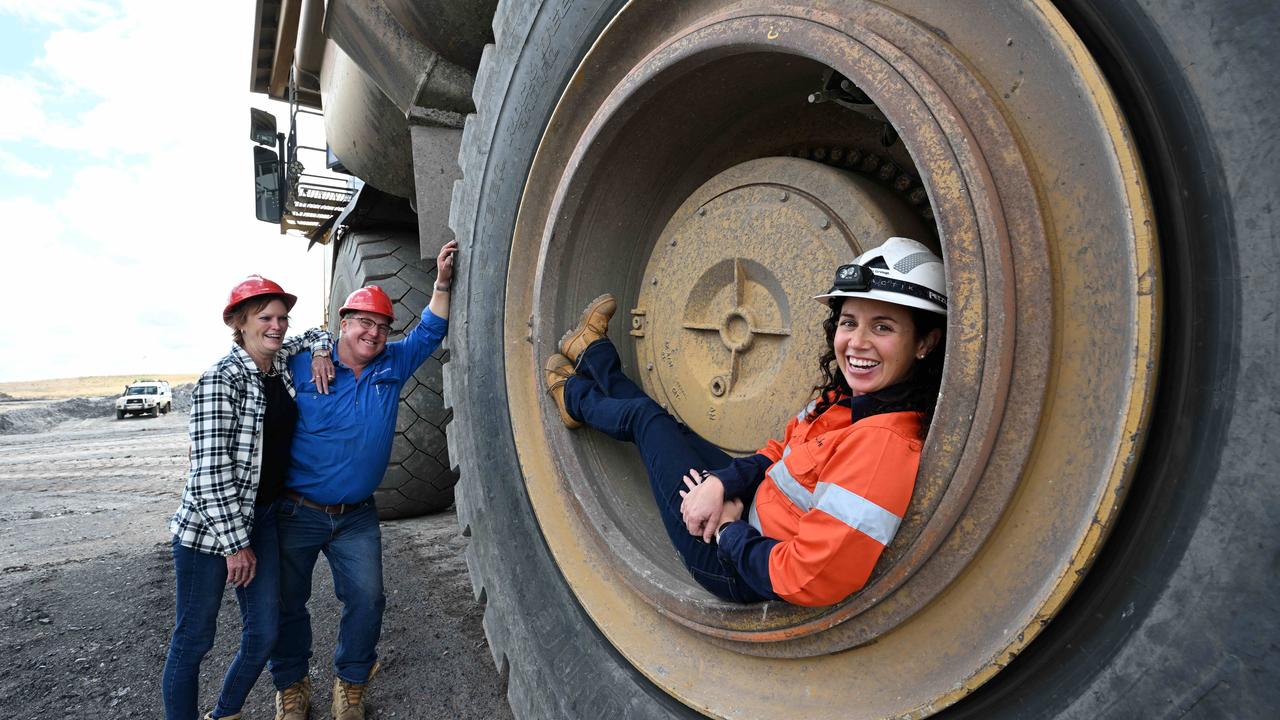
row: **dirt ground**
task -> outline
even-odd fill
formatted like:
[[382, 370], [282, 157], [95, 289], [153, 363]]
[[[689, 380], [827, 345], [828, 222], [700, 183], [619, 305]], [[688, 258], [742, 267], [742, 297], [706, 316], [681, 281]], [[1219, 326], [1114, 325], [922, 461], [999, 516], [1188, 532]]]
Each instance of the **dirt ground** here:
[[[172, 562], [166, 520], [176, 507], [185, 478], [186, 412], [174, 412], [159, 418], [128, 418], [119, 422], [109, 415], [65, 421], [39, 433], [0, 435], [0, 641], [6, 656], [6, 671], [0, 674], [0, 706], [8, 718], [163, 718], [159, 681], [174, 617]], [[464, 543], [451, 510], [440, 515], [383, 524], [388, 601], [380, 647], [382, 669], [369, 690], [370, 717], [406, 719], [467, 718], [510, 719], [503, 680], [497, 673], [481, 627], [482, 610], [473, 597], [462, 554]], [[326, 565], [318, 564], [311, 608], [317, 638], [311, 676], [317, 688], [313, 718], [329, 718], [332, 654], [339, 611]], [[212, 709], [220, 679], [237, 647], [240, 622], [233, 592], [225, 593], [216, 645], [203, 662], [201, 706]], [[269, 677], [264, 671], [245, 706], [245, 720], [273, 717], [273, 696]]]

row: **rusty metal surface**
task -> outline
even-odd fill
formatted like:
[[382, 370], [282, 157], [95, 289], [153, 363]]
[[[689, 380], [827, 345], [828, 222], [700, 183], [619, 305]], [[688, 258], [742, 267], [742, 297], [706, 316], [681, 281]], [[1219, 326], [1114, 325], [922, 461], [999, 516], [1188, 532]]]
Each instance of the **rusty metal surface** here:
[[893, 235], [929, 238], [912, 212], [889, 197], [887, 191], [863, 178], [816, 163], [792, 158], [764, 158], [725, 170], [696, 191], [672, 216], [650, 255], [629, 334], [633, 338], [644, 389], [694, 431], [729, 452], [752, 453], [773, 437], [808, 399], [813, 387], [817, 357], [822, 353], [822, 337], [813, 332], [827, 316], [826, 306], [810, 299], [815, 278]]
[[414, 191], [413, 157], [408, 121], [399, 110], [346, 54], [339, 46], [329, 40], [326, 45], [321, 73], [321, 87], [325, 105], [324, 112], [325, 135], [331, 150], [351, 172], [382, 191], [398, 197], [411, 197]]
[[[529, 493], [549, 547], [584, 608], [624, 656], [670, 694], [711, 716], [803, 715], [807, 717], [926, 715], [952, 702], [995, 672], [1045, 624], [1086, 568], [1112, 521], [1138, 450], [1151, 393], [1158, 324], [1157, 270], [1141, 177], [1119, 115], [1096, 70], [1050, 6], [1030, 4], [996, 17], [929, 4], [693, 2], [676, 6], [633, 3], [615, 20], [564, 94], [532, 168], [517, 225], [508, 284], [506, 344], [510, 406]], [[698, 188], [730, 166], [778, 153], [802, 135], [815, 143], [857, 143], [866, 124], [819, 107], [800, 112], [790, 103], [826, 64], [865, 88], [897, 129], [931, 202], [947, 265], [952, 302], [944, 389], [909, 516], [866, 590], [831, 610], [802, 610], [775, 604], [739, 607], [713, 601], [687, 578], [664, 538], [633, 451], [586, 431], [567, 432], [543, 397], [537, 368], [583, 302], [606, 289], [644, 314], [617, 318], [610, 334], [624, 348], [634, 328], [651, 332], [653, 314], [640, 300], [667, 223]], [[662, 332], [704, 332], [725, 347], [742, 343], [741, 323], [726, 310], [717, 329], [664, 326]], [[707, 297], [743, 298], [740, 263], [731, 280]], [[750, 679], [764, 675], [794, 692], [759, 694]], [[644, 352], [623, 357], [633, 378], [645, 373]], [[811, 279], [816, 292], [829, 279], [827, 267]], [[697, 682], [709, 667], [724, 683]], [[1088, 102], [1059, 90], [1081, 87]], [[808, 657], [803, 663], [779, 662], [772, 657]]]
[[474, 79], [471, 72], [444, 58], [434, 49], [424, 44], [402, 25], [383, 0], [331, 0], [327, 7], [324, 24], [326, 33], [402, 113], [408, 116], [417, 107], [453, 113], [473, 112], [471, 89]]
[[388, 10], [410, 34], [424, 44], [440, 53], [445, 59], [474, 73], [478, 66], [485, 44], [492, 41], [492, 20], [498, 0], [385, 0]]
[[[743, 652], [790, 657], [830, 653], [872, 640], [933, 599], [949, 577], [893, 597], [897, 604], [876, 607], [872, 599], [881, 598], [913, 575], [962, 517], [970, 531], [968, 547], [975, 550], [999, 516], [1002, 503], [968, 507], [996, 437], [984, 429], [998, 425], [1004, 409], [1012, 345], [1002, 341], [1011, 335], [1016, 314], [1005, 311], [1010, 302], [1002, 274], [988, 281], [989, 264], [1006, 265], [1009, 242], [993, 191], [982, 184], [990, 174], [980, 153], [965, 146], [974, 130], [944, 115], [940, 120], [915, 88], [902, 84], [889, 114], [903, 127], [904, 142], [930, 161], [921, 167], [922, 181], [931, 188], [943, 238], [951, 240], [943, 255], [962, 272], [952, 286], [951, 326], [981, 328], [981, 332], [951, 335], [946, 395], [939, 408], [922, 486], [926, 500], [915, 505], [922, 521], [910, 525], [887, 554], [893, 559], [910, 543], [912, 559], [880, 574], [862, 594], [831, 610], [815, 611], [780, 605], [764, 610], [697, 601], [698, 590], [679, 568], [668, 568], [665, 582], [653, 582], [669, 553], [652, 531], [656, 522], [621, 509], [643, 504], [644, 484], [620, 486], [618, 478], [637, 474], [617, 460], [614, 447], [598, 453], [594, 463], [565, 471], [565, 479], [584, 516], [614, 518], [622, 538], [601, 537], [602, 545], [644, 598], [679, 622], [716, 637], [743, 643]], [[563, 189], [564, 196], [580, 206], [617, 207], [604, 193], [595, 168], [607, 165], [610, 158], [632, 154], [605, 139], [641, 104], [689, 106], [693, 97], [644, 97], [650, 86], [681, 87], [662, 74], [697, 72], [700, 63], [715, 63], [718, 51], [776, 31], [789, 42], [780, 44], [797, 55], [807, 52], [834, 64], [848, 44], [848, 36], [817, 28], [789, 32], [794, 20], [747, 17], [721, 20], [676, 39], [635, 69], [601, 102], [568, 162], [580, 187]], [[866, 67], [855, 66], [846, 72], [862, 85], [884, 84], [892, 75], [871, 56]], [[813, 269], [810, 294], [823, 289], [832, 266]], [[1017, 473], [993, 480], [1004, 497], [1011, 491]], [[880, 611], [850, 625], [847, 620], [871, 608]], [[962, 560], [946, 566], [952, 577], [964, 567]], [[689, 91], [703, 94], [704, 84], [690, 81]], [[573, 210], [561, 207], [553, 217], [573, 217]], [[992, 316], [987, 307], [992, 301], [1003, 311]], [[596, 231], [581, 234], [603, 245]], [[548, 257], [543, 268], [563, 267]], [[1022, 371], [1036, 370], [1029, 357]], [[1024, 453], [1031, 438], [1020, 439]], [[1032, 236], [1023, 244], [1038, 245]]]

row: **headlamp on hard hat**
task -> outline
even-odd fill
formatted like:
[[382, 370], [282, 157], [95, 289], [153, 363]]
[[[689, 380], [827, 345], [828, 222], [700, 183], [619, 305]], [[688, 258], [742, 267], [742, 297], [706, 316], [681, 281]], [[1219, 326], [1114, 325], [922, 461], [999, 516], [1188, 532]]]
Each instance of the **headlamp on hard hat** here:
[[864, 292], [871, 289], [874, 274], [870, 269], [855, 263], [840, 266], [836, 271], [832, 290]]
[[879, 246], [864, 252], [850, 263], [839, 266], [836, 270], [832, 288], [825, 293], [814, 296], [815, 300], [827, 303], [837, 298], [864, 297], [942, 314], [947, 312], [946, 284], [942, 260], [924, 245], [912, 239], [894, 236]]
[[948, 297], [925, 286], [875, 273], [871, 267], [854, 263], [837, 267], [832, 289], [828, 291], [827, 296], [844, 292], [854, 292], [863, 293], [873, 291], [879, 291], [898, 294], [927, 301], [939, 307], [945, 312]]

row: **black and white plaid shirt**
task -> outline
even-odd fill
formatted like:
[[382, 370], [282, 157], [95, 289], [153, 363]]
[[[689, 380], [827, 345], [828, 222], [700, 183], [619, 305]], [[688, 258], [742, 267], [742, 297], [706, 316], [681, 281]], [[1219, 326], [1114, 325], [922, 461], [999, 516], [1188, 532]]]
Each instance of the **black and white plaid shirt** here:
[[[189, 423], [190, 448], [190, 473], [179, 508], [170, 520], [169, 527], [181, 545], [202, 552], [220, 555], [230, 555], [248, 546], [261, 465], [261, 438], [266, 406], [260, 371], [248, 353], [238, 345], [201, 376], [193, 392]], [[303, 350], [319, 351], [331, 349], [331, 337], [325, 330], [312, 329], [285, 341], [274, 359], [274, 365], [291, 397], [296, 395], [286, 359]]]

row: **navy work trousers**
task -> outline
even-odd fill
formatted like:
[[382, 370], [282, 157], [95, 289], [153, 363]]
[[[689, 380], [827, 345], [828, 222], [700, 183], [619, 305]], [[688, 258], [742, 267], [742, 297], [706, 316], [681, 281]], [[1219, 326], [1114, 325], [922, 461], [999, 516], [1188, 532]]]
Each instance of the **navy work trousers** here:
[[691, 575], [703, 587], [718, 597], [737, 602], [756, 602], [764, 599], [747, 585], [732, 566], [721, 558], [716, 545], [705, 543], [688, 532], [681, 515], [683, 478], [691, 469], [712, 470], [727, 466], [733, 460], [730, 456], [677, 421], [623, 373], [616, 349], [607, 338], [593, 343], [579, 355], [575, 374], [565, 385], [566, 408], [572, 417], [618, 440], [633, 443], [639, 451], [667, 534]]

